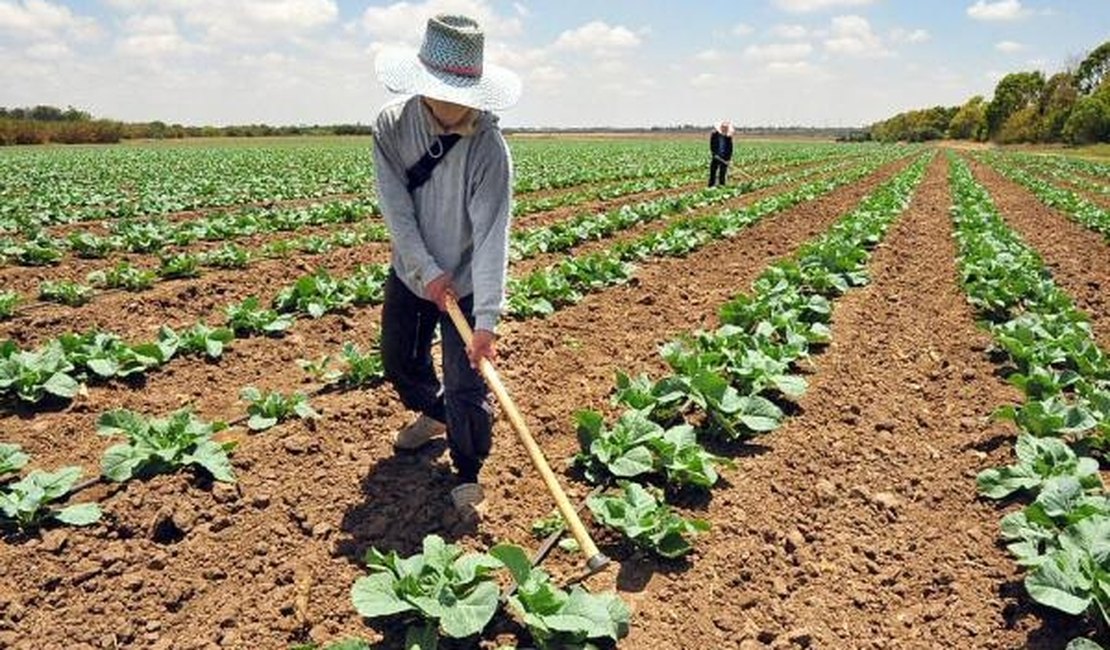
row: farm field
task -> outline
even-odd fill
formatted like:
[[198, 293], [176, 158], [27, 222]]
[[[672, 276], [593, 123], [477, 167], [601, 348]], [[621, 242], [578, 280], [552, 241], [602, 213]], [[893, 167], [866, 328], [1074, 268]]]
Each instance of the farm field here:
[[[604, 619], [622, 648], [1087, 648], [1108, 644], [1110, 507], [1101, 478], [1110, 428], [1110, 164], [1087, 159], [1006, 151], [805, 142], [738, 142], [728, 185], [706, 189], [704, 142], [655, 138], [509, 139], [516, 168], [508, 311], [500, 331], [498, 370], [574, 503], [590, 500], [582, 517], [612, 563], [580, 583], [593, 594], [615, 592], [627, 609], [627, 626]], [[507, 422], [497, 421], [493, 454], [482, 473], [487, 510], [478, 524], [454, 516], [445, 441], [415, 454], [393, 454], [391, 434], [411, 419], [381, 375], [375, 348], [389, 238], [375, 203], [369, 140], [336, 138], [254, 144], [0, 150], [0, 526], [0, 648], [293, 648], [364, 639], [376, 648], [404, 648], [411, 616], [363, 617], [351, 597], [371, 548], [408, 557], [421, 552], [432, 534], [479, 554], [505, 543], [536, 550], [534, 524], [555, 506]], [[630, 537], [609, 523], [626, 480], [650, 488], [637, 505], [657, 498], [689, 523]], [[442, 648], [530, 648], [543, 639], [503, 606], [479, 634], [439, 640]], [[583, 577], [582, 556], [556, 547], [541, 566], [562, 586]]]

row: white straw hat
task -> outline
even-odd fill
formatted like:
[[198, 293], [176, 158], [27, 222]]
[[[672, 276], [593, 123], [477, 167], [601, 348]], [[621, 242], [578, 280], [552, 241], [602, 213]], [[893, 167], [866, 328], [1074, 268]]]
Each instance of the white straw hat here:
[[390, 50], [379, 53], [375, 61], [375, 68], [379, 79], [387, 89], [395, 93], [416, 94], [484, 110], [505, 109], [516, 103], [521, 93], [521, 82], [516, 74], [504, 68], [483, 63], [484, 35], [477, 22], [464, 16], [438, 15], [428, 20], [425, 36], [420, 50]]

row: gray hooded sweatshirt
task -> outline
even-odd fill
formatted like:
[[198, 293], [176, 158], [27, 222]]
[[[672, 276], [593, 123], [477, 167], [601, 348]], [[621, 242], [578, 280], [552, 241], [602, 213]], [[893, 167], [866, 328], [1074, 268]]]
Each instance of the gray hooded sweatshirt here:
[[383, 107], [374, 125], [374, 162], [380, 208], [392, 239], [391, 263], [401, 281], [412, 293], [425, 298], [425, 284], [447, 271], [459, 297], [474, 295], [475, 328], [494, 331], [504, 305], [512, 190], [512, 163], [509, 149], [498, 127], [496, 115], [480, 111], [471, 134], [461, 139], [436, 166], [429, 180], [410, 194], [407, 188], [405, 171], [423, 156], [440, 131], [419, 96], [394, 101]]

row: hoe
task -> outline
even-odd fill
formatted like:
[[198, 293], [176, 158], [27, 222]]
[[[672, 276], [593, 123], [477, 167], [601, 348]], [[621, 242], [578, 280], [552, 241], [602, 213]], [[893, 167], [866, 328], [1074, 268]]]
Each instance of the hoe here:
[[[529, 430], [523, 418], [503, 384], [491, 362], [483, 358], [478, 367], [485, 381], [505, 411], [512, 426], [528, 453], [533, 464], [540, 474], [549, 492], [555, 500], [557, 507], [579, 547], [586, 557], [587, 569], [592, 573], [601, 569], [610, 559], [600, 552], [588, 533]], [[448, 313], [464, 341], [469, 346], [472, 340], [473, 333], [454, 298], [448, 295], [446, 303]]]

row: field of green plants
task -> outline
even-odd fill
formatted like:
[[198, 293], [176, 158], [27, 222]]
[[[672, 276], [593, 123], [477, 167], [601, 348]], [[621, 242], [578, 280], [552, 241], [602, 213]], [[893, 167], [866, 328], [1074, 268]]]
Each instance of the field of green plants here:
[[443, 441], [417, 453], [394, 454], [391, 435], [411, 418], [382, 377], [378, 332], [390, 237], [377, 208], [369, 138], [326, 138], [173, 145], [13, 148], [0, 151], [0, 437], [0, 647], [23, 648], [918, 648], [1110, 648], [1110, 499], [1102, 475], [1110, 441], [1110, 165], [1073, 156], [891, 145], [738, 141], [728, 184], [706, 189], [707, 159], [703, 139], [510, 137], [516, 169], [507, 314], [500, 332], [498, 370], [599, 547], [614, 561], [592, 576], [507, 421], [497, 421], [493, 454], [481, 477], [488, 498], [481, 521], [459, 519], [449, 503], [453, 477]]

